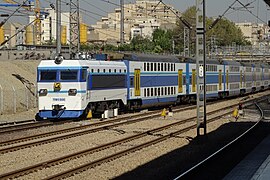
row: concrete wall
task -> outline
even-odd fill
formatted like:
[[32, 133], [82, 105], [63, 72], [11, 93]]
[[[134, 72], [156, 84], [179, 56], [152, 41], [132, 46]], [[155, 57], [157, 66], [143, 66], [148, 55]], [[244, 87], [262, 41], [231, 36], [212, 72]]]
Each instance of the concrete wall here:
[[20, 51], [14, 50], [1, 50], [0, 53], [0, 61], [7, 60], [36, 60], [49, 59], [51, 54], [52, 53], [48, 50], [44, 51], [38, 51], [24, 50]]

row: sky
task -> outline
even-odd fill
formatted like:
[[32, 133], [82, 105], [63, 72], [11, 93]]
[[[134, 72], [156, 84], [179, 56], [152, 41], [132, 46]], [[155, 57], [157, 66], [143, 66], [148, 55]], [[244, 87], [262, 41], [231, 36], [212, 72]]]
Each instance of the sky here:
[[[252, 3], [248, 6], [249, 11], [253, 12], [253, 15], [241, 6], [238, 2], [234, 4], [230, 10], [225, 14], [225, 17], [235, 22], [252, 22], [267, 23], [270, 16], [270, 8], [265, 4], [263, 0], [238, 0], [245, 5], [248, 3]], [[106, 17], [108, 12], [113, 12], [115, 8], [118, 8], [117, 3], [119, 6], [119, 0], [80, 0], [80, 7], [83, 12], [82, 14], [84, 22], [88, 24], [95, 24], [97, 20], [100, 20], [102, 16]], [[216, 17], [223, 14], [232, 4], [236, 0], [206, 0], [206, 15], [209, 17]], [[185, 11], [189, 7], [196, 5], [196, 0], [163, 0], [164, 3], [172, 5], [176, 9], [177, 9], [181, 12]], [[51, 3], [55, 4], [56, 0], [40, 0], [41, 8], [49, 7], [50, 2]], [[8, 12], [10, 13], [17, 8], [5, 7], [0, 6], [0, 14], [5, 14]], [[27, 22], [27, 16], [14, 16], [9, 20], [14, 21]], [[68, 10], [70, 6], [67, 6], [65, 2], [69, 2], [69, 0], [61, 0], [63, 10]], [[135, 2], [135, 0], [123, 0], [127, 3], [131, 3]], [[23, 2], [23, 0], [14, 0], [17, 2]], [[0, 3], [5, 3], [4, 0], [0, 0]], [[253, 17], [258, 15], [259, 19], [255, 17]], [[3, 17], [0, 17], [0, 20], [3, 20]]]

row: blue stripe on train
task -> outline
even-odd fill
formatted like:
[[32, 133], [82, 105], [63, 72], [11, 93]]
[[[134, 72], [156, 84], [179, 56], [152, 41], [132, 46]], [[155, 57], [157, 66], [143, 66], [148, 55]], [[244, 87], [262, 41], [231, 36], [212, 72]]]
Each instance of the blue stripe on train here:
[[[58, 94], [59, 92], [59, 94], [68, 93], [68, 90], [64, 90], [60, 91], [48, 91], [48, 93]], [[78, 90], [77, 93], [86, 93], [86, 90]]]
[[60, 118], [58, 119], [69, 118], [76, 118], [80, 117], [83, 113], [83, 110], [64, 110], [63, 112], [61, 111], [45, 110], [40, 110], [42, 111], [38, 111], [40, 112], [38, 113], [41, 118], [46, 119], [44, 118], [51, 119], [55, 119]]

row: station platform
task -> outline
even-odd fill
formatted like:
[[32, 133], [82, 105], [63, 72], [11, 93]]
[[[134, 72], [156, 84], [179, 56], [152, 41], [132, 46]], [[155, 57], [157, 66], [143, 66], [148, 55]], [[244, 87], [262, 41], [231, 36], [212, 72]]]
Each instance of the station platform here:
[[227, 180], [245, 180], [249, 179], [258, 180], [269, 180], [270, 178], [270, 135], [268, 135], [254, 150], [247, 155], [245, 159], [240, 162], [224, 179]]

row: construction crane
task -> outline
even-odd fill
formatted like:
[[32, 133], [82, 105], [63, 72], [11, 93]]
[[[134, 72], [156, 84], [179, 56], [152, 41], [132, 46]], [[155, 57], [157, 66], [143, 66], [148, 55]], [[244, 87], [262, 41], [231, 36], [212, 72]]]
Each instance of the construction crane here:
[[[34, 24], [35, 32], [34, 31], [35, 35], [36, 43], [34, 44], [39, 45], [41, 44], [41, 36], [42, 32], [41, 27], [41, 17], [40, 4], [39, 0], [35, 0], [35, 7], [33, 8], [31, 8], [31, 6], [23, 6], [21, 7], [27, 10], [35, 13], [35, 20]], [[13, 0], [2, 0], [5, 1], [7, 3], [16, 5], [20, 5], [21, 4]], [[30, 0], [27, 2], [31, 5], [34, 3], [34, 0]]]

